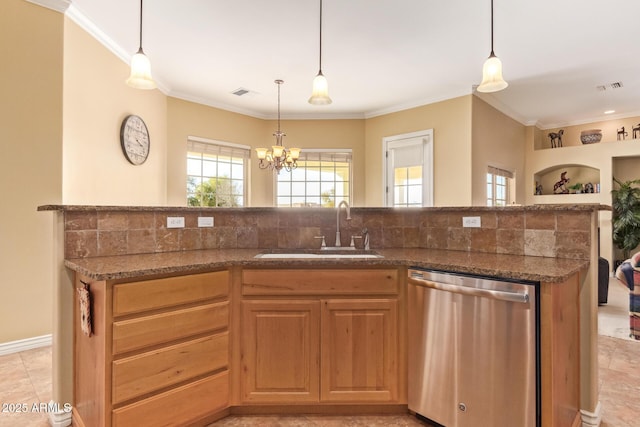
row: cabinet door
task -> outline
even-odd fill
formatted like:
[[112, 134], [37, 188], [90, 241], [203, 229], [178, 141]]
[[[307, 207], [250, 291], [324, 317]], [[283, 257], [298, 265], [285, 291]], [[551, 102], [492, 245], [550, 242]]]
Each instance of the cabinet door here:
[[320, 310], [318, 301], [270, 300], [272, 301], [243, 301], [242, 306], [242, 329], [241, 346], [242, 374], [241, 385], [242, 399], [246, 402], [317, 402], [319, 398], [319, 340]]
[[322, 300], [321, 363], [322, 367], [321, 382], [321, 400], [326, 401], [383, 401], [387, 402], [398, 400], [398, 334], [397, 299], [354, 299], [352, 300]]

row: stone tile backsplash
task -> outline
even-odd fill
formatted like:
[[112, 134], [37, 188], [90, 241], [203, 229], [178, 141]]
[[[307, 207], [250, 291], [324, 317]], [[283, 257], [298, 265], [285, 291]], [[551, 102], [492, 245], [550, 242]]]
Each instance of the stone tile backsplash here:
[[[224, 209], [170, 208], [115, 208], [111, 210], [91, 208], [65, 211], [65, 257], [72, 258], [204, 249], [247, 248], [263, 249], [278, 248], [320, 248], [320, 241], [316, 236], [324, 236], [328, 246], [335, 245], [336, 209], [301, 208], [284, 209], [264, 208]], [[351, 208], [351, 220], [347, 222], [345, 212], [340, 211], [341, 246], [348, 246], [352, 236], [360, 236], [364, 228], [368, 228], [371, 248], [427, 248], [565, 258], [589, 259], [591, 239], [591, 210], [504, 208], [436, 208], [414, 209]], [[166, 228], [167, 216], [181, 216], [185, 218], [185, 228]], [[480, 216], [481, 228], [462, 228], [463, 216]], [[214, 216], [214, 228], [198, 227], [198, 216]], [[356, 247], [362, 247], [362, 239], [356, 239]]]

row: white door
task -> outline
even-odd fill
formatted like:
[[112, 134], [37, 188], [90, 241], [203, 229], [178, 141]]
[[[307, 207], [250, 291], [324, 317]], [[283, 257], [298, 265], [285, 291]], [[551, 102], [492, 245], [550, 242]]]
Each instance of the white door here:
[[433, 129], [424, 131], [383, 138], [385, 184], [384, 189], [385, 206], [394, 207], [414, 207], [433, 206]]

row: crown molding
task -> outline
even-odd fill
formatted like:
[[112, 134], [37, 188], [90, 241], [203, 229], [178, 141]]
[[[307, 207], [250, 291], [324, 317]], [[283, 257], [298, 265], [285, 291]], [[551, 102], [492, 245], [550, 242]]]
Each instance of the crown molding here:
[[371, 111], [364, 113], [364, 118], [367, 119], [398, 112], [431, 104], [444, 101], [471, 94], [471, 90], [462, 90], [460, 91], [448, 93], [444, 96], [422, 99], [403, 104], [399, 104], [381, 109]]
[[66, 13], [67, 18], [68, 17], [90, 35], [98, 41], [116, 56], [126, 63], [130, 61], [132, 54], [126, 51], [121, 47], [110, 37], [106, 33], [101, 30], [78, 9], [72, 4], [71, 4]]
[[71, 0], [25, 0], [28, 2], [50, 9], [64, 14], [71, 4]]

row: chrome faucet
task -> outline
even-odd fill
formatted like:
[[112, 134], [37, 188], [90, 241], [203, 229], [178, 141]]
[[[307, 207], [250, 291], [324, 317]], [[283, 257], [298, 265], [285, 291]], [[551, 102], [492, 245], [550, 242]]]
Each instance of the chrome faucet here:
[[368, 230], [369, 229], [365, 228], [362, 230], [363, 242], [363, 249], [368, 251], [369, 249], [370, 251], [370, 240]]
[[350, 213], [350, 208], [348, 203], [344, 200], [343, 200], [338, 204], [337, 208], [336, 221], [336, 236], [335, 247], [341, 247], [340, 232], [339, 216], [340, 212], [340, 209], [343, 205], [346, 209], [347, 216], [346, 218], [347, 220], [351, 220]]

